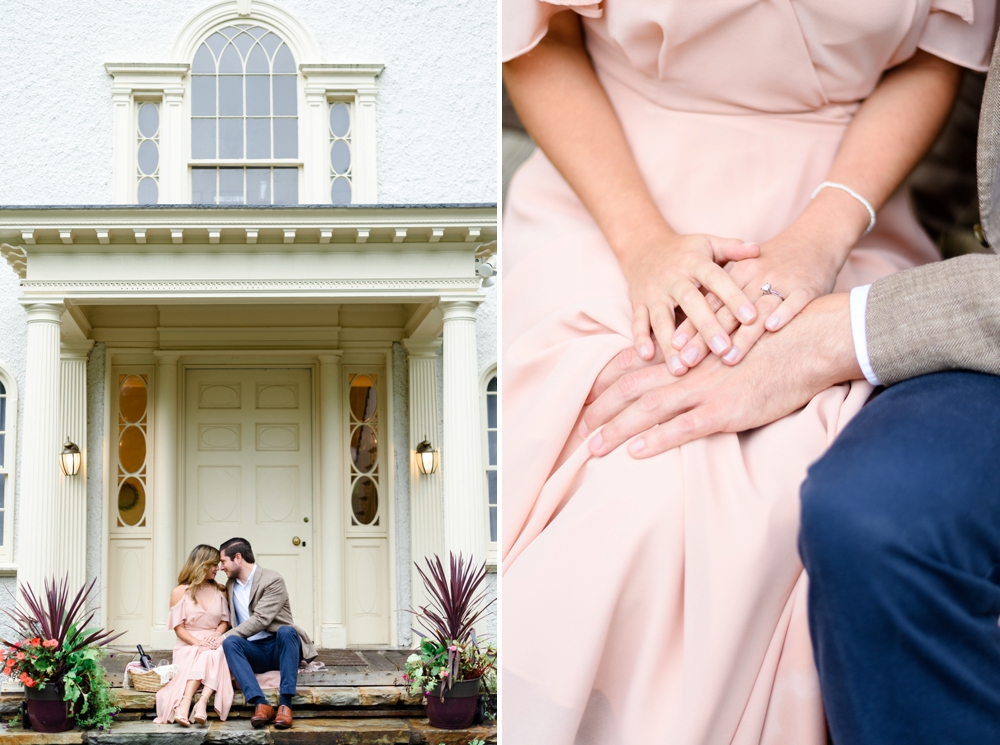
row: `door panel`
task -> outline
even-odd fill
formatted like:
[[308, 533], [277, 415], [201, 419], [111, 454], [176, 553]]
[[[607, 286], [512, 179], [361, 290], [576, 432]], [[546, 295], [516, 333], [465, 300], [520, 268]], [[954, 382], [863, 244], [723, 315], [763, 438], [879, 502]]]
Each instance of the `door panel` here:
[[282, 573], [288, 589], [296, 624], [313, 634], [313, 576], [312, 507], [312, 407], [310, 370], [302, 369], [188, 369], [186, 381], [185, 424], [185, 536], [188, 551], [199, 542], [217, 546], [224, 540], [238, 536], [249, 540], [259, 564]]

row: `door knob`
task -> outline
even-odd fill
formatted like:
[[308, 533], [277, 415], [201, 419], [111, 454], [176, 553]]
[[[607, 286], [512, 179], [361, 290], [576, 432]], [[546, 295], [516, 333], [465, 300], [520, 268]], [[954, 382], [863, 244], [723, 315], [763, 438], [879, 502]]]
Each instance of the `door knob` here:
[[300, 545], [301, 541], [299, 537], [295, 536], [292, 540], [293, 545], [297, 546]]

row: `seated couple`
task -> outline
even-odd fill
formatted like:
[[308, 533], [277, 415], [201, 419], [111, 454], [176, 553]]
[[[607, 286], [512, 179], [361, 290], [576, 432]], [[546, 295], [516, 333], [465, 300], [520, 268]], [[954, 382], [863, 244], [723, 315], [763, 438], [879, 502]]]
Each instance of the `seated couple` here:
[[[306, 633], [294, 625], [284, 579], [276, 572], [257, 565], [251, 546], [244, 538], [231, 538], [218, 548], [199, 544], [191, 552], [178, 577], [179, 584], [172, 593], [168, 624], [178, 637], [172, 659], [179, 669], [173, 679], [156, 693], [157, 723], [176, 722], [188, 728], [192, 721], [206, 724], [208, 699], [215, 693], [214, 708], [223, 721], [227, 718], [233, 699], [232, 674], [248, 702], [256, 707], [250, 723], [256, 729], [273, 722], [276, 728], [286, 729], [292, 726], [292, 698], [295, 694], [299, 661], [315, 659], [317, 651]], [[277, 712], [266, 702], [261, 683], [267, 687], [279, 687], [279, 706]], [[213, 580], [220, 568], [229, 577], [225, 590]], [[192, 699], [201, 686], [203, 693], [191, 711]], [[275, 672], [280, 672], [280, 683], [276, 686]]]

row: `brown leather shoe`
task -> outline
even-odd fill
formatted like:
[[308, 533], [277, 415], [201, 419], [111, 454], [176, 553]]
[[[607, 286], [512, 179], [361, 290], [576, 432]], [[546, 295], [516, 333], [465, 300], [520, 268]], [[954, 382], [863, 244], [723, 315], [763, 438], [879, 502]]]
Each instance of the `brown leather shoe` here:
[[[257, 704], [254, 714], [251, 718], [250, 722], [252, 727], [256, 729], [262, 728], [275, 719], [275, 711], [273, 707], [267, 704]], [[289, 722], [291, 718], [289, 714]]]
[[282, 704], [278, 709], [277, 715], [274, 721], [274, 727], [277, 729], [288, 729], [292, 727], [292, 723], [293, 717], [291, 708]]

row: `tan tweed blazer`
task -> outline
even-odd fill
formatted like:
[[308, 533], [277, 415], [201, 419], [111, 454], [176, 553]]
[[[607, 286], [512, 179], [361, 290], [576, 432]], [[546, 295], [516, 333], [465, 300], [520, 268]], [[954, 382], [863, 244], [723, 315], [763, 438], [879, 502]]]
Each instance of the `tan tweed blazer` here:
[[[953, 369], [965, 369], [1000, 375], [1000, 255], [970, 255], [898, 273], [874, 282], [871, 289], [866, 310], [866, 326], [869, 354], [874, 372], [882, 384], [888, 385], [923, 374]], [[980, 117], [977, 151], [977, 176], [982, 229], [994, 252], [1000, 250], [1000, 87], [1000, 41], [998, 37], [987, 78]]]
[[[274, 633], [282, 626], [293, 626], [300, 637], [302, 658], [308, 661], [316, 657], [317, 652], [307, 633], [294, 624], [288, 595], [283, 578], [278, 572], [264, 568], [258, 564], [253, 577], [249, 602], [250, 618], [226, 632], [225, 636], [235, 635], [246, 638], [263, 631]], [[227, 594], [231, 619], [234, 624], [236, 617], [233, 599], [234, 578], [227, 581]]]

